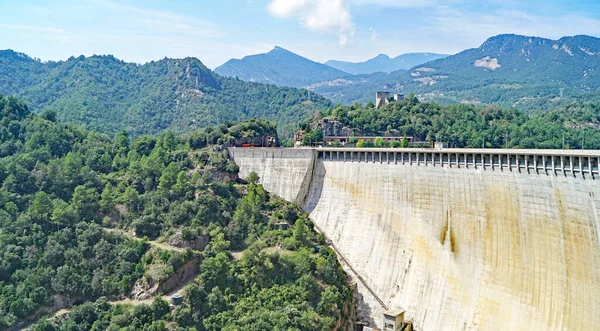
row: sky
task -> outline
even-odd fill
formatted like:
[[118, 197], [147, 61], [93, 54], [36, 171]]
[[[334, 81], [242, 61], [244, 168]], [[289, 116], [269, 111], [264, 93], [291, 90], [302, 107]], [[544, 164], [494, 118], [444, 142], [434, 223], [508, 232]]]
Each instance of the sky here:
[[393, 57], [408, 52], [431, 52], [453, 54], [468, 48], [477, 47], [489, 37], [504, 33], [512, 33], [557, 39], [563, 36], [582, 34], [600, 37], [600, 0], [376, 0], [201, 0], [189, 1], [81, 0], [77, 1], [57, 0], [0, 0], [0, 49], [12, 49], [42, 60], [65, 60], [71, 56], [102, 54], [110, 54], [129, 62], [143, 63], [164, 58], [196, 57], [212, 69], [232, 58], [241, 58], [247, 55], [267, 52], [277, 45], [316, 61], [323, 62], [328, 60], [363, 61], [382, 53]]

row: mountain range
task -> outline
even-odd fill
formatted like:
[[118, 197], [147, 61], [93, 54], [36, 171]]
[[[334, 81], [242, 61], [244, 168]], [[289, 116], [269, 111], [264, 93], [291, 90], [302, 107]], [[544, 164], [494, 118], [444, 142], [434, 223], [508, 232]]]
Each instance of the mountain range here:
[[[12, 50], [0, 51], [0, 94], [17, 96], [25, 101], [34, 112], [55, 111], [59, 120], [83, 124], [92, 129], [111, 134], [124, 129], [134, 134], [157, 133], [165, 130], [186, 131], [205, 126], [258, 117], [276, 121], [282, 134], [289, 136], [298, 122], [336, 103], [372, 102], [376, 91], [388, 91], [407, 95], [413, 91], [422, 100], [432, 100], [445, 103], [495, 104], [527, 110], [551, 109], [576, 99], [582, 101], [600, 98], [600, 39], [582, 35], [555, 40], [515, 35], [498, 35], [487, 40], [481, 46], [403, 70], [365, 74], [352, 74], [310, 60], [278, 47], [268, 53], [231, 61], [212, 72], [196, 58], [166, 59], [141, 65], [122, 61], [110, 55], [72, 57], [65, 61], [42, 62]], [[307, 87], [302, 89], [282, 86]]]
[[167, 130], [183, 132], [208, 125], [213, 125], [230, 121], [234, 122], [257, 117], [276, 121], [281, 132], [289, 136], [297, 122], [331, 105], [329, 101], [308, 91], [247, 82], [232, 78], [221, 77], [207, 68], [197, 58], [173, 59], [167, 58], [142, 65], [122, 61], [111, 56], [72, 57], [65, 61], [43, 63], [24, 54], [10, 50], [0, 51], [0, 94], [17, 96], [25, 101], [33, 111], [40, 113], [48, 111], [56, 112], [59, 120], [83, 124], [92, 129], [109, 134], [113, 134], [124, 129], [134, 134], [152, 134]]
[[324, 64], [318, 63], [305, 58], [280, 47], [276, 47], [268, 53], [247, 56], [240, 60], [236, 59], [232, 59], [215, 69], [216, 74], [228, 77], [236, 77], [245, 81], [273, 84], [280, 86], [303, 87], [319, 82], [333, 80], [346, 77], [352, 75]]
[[370, 74], [378, 72], [388, 73], [393, 71], [402, 70], [400, 69], [407, 70], [413, 67], [427, 62], [446, 57], [449, 56], [444, 54], [426, 53], [408, 53], [392, 58], [384, 54], [380, 54], [373, 58], [363, 62], [350, 62], [331, 60], [324, 63], [329, 66], [351, 74]]
[[372, 101], [374, 93], [381, 90], [405, 94], [412, 92], [417, 93], [421, 99], [440, 101], [446, 103], [492, 103], [520, 108], [526, 110], [550, 107], [554, 104], [589, 95], [596, 97], [600, 84], [600, 39], [588, 36], [565, 37], [557, 40], [516, 35], [498, 35], [487, 40], [480, 47], [466, 50], [457, 54], [416, 66], [407, 71], [400, 70], [385, 74], [362, 75], [346, 79], [344, 84], [324, 82], [312, 85], [311, 89], [336, 103], [341, 102], [347, 104]]
[[227, 77], [234, 77], [245, 81], [272, 84], [280, 86], [301, 87], [313, 88], [322, 84], [333, 85], [344, 85], [353, 80], [360, 79], [362, 75], [386, 73], [403, 69], [408, 69], [414, 66], [436, 59], [442, 58], [448, 55], [429, 53], [416, 53], [404, 54], [392, 59], [383, 54], [364, 62], [356, 63], [330, 60], [323, 64], [306, 58], [278, 46], [266, 53], [250, 55], [240, 59], [232, 59], [215, 69], [215, 73]]

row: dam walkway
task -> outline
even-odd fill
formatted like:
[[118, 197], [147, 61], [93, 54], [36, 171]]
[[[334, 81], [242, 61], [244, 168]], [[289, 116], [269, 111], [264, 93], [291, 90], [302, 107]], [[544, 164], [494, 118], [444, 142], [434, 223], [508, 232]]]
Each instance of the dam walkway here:
[[460, 149], [456, 148], [434, 149], [394, 148], [346, 148], [325, 147], [321, 148], [233, 148], [229, 150], [233, 157], [242, 155], [252, 157], [283, 159], [313, 158], [331, 161], [377, 163], [391, 163], [405, 165], [443, 167], [470, 168], [486, 170], [515, 171], [529, 173], [541, 173], [559, 175], [590, 175], [594, 177], [600, 174], [600, 150], [562, 150], [540, 149]]
[[524, 149], [415, 149], [369, 148], [315, 148], [315, 152], [320, 159], [350, 162], [372, 162], [402, 164], [422, 166], [442, 166], [462, 168], [496, 169], [512, 171], [539, 172], [569, 175], [582, 174], [596, 175], [600, 174], [599, 166], [600, 162], [600, 150], [546, 150]]

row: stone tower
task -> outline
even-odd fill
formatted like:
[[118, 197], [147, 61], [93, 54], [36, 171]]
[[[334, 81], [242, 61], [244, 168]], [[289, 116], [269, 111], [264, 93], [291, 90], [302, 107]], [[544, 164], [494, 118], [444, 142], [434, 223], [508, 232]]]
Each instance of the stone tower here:
[[382, 107], [385, 107], [388, 103], [389, 105], [389, 99], [390, 93], [388, 92], [376, 92], [376, 100], [375, 105], [376, 109], [378, 109]]

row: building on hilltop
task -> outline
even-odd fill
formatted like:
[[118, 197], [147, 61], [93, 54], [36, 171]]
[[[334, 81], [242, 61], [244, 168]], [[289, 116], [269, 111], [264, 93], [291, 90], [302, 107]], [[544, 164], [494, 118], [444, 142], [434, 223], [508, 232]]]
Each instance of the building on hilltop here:
[[390, 98], [390, 93], [388, 92], [376, 92], [376, 98], [375, 105], [376, 109], [379, 109], [386, 106], [387, 105], [392, 101], [397, 103], [401, 101], [405, 98], [403, 94], [394, 94], [393, 98]]
[[389, 104], [389, 97], [390, 93], [388, 92], [376, 92], [376, 97], [375, 108], [378, 109], [384, 107]]

